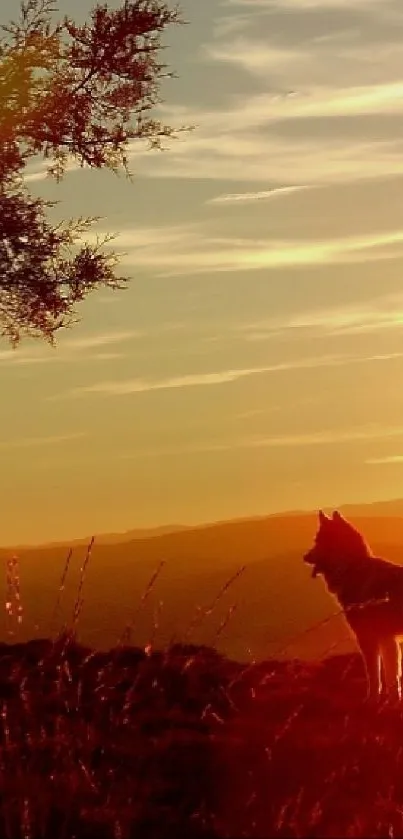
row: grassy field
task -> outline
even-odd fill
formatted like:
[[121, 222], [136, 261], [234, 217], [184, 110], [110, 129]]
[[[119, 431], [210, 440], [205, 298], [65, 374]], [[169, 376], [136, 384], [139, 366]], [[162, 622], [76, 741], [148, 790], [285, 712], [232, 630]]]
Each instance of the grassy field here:
[[359, 656], [336, 656], [316, 665], [272, 660], [245, 668], [218, 655], [213, 649], [176, 645], [162, 652], [121, 646], [107, 653], [85, 650], [67, 633], [54, 642], [37, 640], [25, 644], [0, 645], [0, 835], [12, 839], [44, 839], [152, 837], [188, 838], [296, 836], [403, 836], [403, 712], [387, 705], [372, 707], [364, 703], [365, 681]]
[[394, 837], [403, 835], [403, 709], [386, 703], [371, 705], [365, 702], [365, 679], [360, 656], [352, 655], [330, 657], [321, 663], [308, 665], [302, 662], [267, 662], [249, 672], [250, 696], [245, 693], [241, 712], [232, 719], [224, 736], [227, 798], [222, 804], [222, 822], [219, 835], [231, 836], [354, 837], [375, 836]]
[[79, 837], [180, 836], [199, 837], [212, 835], [208, 821], [214, 811], [213, 756], [212, 730], [219, 724], [213, 714], [226, 713], [225, 701], [221, 693], [221, 664], [213, 654], [173, 648], [163, 654], [122, 647], [107, 653], [90, 653], [66, 635], [54, 643], [39, 640], [19, 645], [0, 647], [0, 690], [1, 704], [0, 743], [0, 835], [6, 837]]
[[[82, 561], [70, 623], [50, 638], [15, 641], [23, 627], [25, 613], [20, 588], [20, 570], [17, 556], [7, 559], [5, 586], [5, 627], [11, 643], [0, 643], [0, 837], [6, 839], [174, 839], [235, 839], [239, 837], [403, 837], [403, 706], [384, 703], [369, 704], [364, 700], [366, 686], [362, 660], [358, 654], [328, 655], [320, 661], [276, 658], [244, 664], [230, 659], [212, 647], [195, 643], [158, 644], [156, 631], [145, 645], [135, 646], [138, 618], [158, 583], [161, 566], [157, 566], [117, 644], [107, 651], [84, 646], [78, 639], [85, 579], [91, 556], [91, 542]], [[240, 577], [232, 575], [206, 608], [195, 613], [191, 627], [199, 627]], [[52, 619], [58, 626], [71, 558], [69, 552], [59, 583]], [[233, 612], [226, 606], [216, 637], [225, 630]], [[323, 633], [327, 623], [322, 621], [317, 628]]]

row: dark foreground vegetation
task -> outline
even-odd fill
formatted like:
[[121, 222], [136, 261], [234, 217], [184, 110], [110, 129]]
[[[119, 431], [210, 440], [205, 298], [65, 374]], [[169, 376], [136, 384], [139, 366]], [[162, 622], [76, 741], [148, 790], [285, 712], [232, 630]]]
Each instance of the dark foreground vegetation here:
[[227, 660], [210, 648], [176, 644], [163, 652], [120, 646], [106, 653], [83, 648], [67, 633], [56, 640], [0, 645], [0, 836], [15, 839], [72, 839], [94, 839], [136, 837], [144, 839], [228, 837], [311, 836], [403, 836], [403, 711], [390, 705], [369, 706], [362, 701], [366, 684], [359, 656], [336, 656], [316, 665], [293, 661], [270, 661], [246, 667]]

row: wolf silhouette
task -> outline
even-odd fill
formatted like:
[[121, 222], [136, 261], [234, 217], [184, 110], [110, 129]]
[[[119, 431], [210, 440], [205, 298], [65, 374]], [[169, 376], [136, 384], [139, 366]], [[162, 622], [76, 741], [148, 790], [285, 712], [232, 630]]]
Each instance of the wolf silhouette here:
[[336, 510], [330, 518], [321, 510], [319, 514], [319, 525], [313, 546], [303, 557], [304, 561], [312, 567], [312, 578], [322, 575], [330, 593], [335, 596], [356, 639], [364, 661], [367, 675], [367, 698], [377, 698], [382, 695], [401, 699], [402, 684], [401, 643], [403, 639], [403, 567], [374, 555], [360, 532]]

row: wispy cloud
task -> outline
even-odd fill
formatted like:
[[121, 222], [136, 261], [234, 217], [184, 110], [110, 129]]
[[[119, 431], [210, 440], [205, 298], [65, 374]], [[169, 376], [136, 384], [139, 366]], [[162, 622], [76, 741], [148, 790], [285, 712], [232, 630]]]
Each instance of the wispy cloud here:
[[[348, 18], [334, 32], [334, 9], [329, 15], [329, 27], [333, 26], [330, 32], [325, 34], [318, 20], [326, 18], [325, 14], [317, 15], [318, 26], [315, 32], [315, 15], [309, 15], [310, 26], [304, 25], [304, 16], [294, 7], [293, 14], [283, 9], [274, 19], [263, 15], [256, 33], [247, 31], [252, 18], [246, 18], [244, 24], [245, 32], [225, 35], [205, 45], [203, 53], [207, 61], [223, 63], [234, 67], [253, 78], [273, 92], [273, 85], [277, 92], [268, 111], [268, 120], [297, 119], [303, 117], [321, 116], [360, 115], [371, 113], [389, 113], [394, 110], [394, 100], [401, 86], [399, 66], [403, 49], [398, 43], [390, 23], [390, 42], [383, 40], [371, 44], [371, 36], [365, 37], [365, 27], [360, 40], [354, 34], [354, 25], [357, 26], [357, 16], [352, 20], [353, 30], [349, 33]], [[374, 77], [367, 72], [374, 45], [380, 54], [376, 57], [384, 65]], [[293, 16], [294, 30], [302, 25], [303, 33], [299, 42], [293, 36]], [[277, 110], [277, 104], [282, 104], [284, 115]], [[278, 28], [281, 23], [284, 31], [281, 37]], [[330, 102], [325, 102], [326, 91]]]
[[115, 246], [125, 245], [127, 249], [121, 263], [139, 266], [157, 271], [160, 276], [216, 272], [277, 269], [311, 265], [342, 264], [352, 264], [371, 260], [397, 258], [397, 248], [403, 248], [403, 230], [398, 230], [331, 239], [313, 240], [289, 240], [242, 238], [212, 235], [209, 224], [194, 224], [191, 229], [185, 224], [181, 231], [177, 228], [171, 240], [169, 230], [165, 239], [163, 228], [146, 229], [144, 242], [141, 246], [141, 230], [123, 232], [116, 237]]
[[[403, 437], [403, 426], [384, 426], [371, 424], [343, 429], [326, 429], [308, 433], [289, 435], [252, 436], [239, 437], [232, 440], [192, 443], [168, 447], [158, 447], [123, 453], [120, 457], [124, 459], [158, 458], [162, 456], [177, 456], [181, 454], [201, 454], [225, 452], [232, 452], [240, 449], [295, 448], [327, 446], [369, 441], [387, 438]], [[369, 463], [382, 461], [365, 461]]]
[[[400, 122], [402, 113], [403, 9], [399, 0], [354, 0], [277, 0], [257, 2], [237, 0], [222, 6], [213, 37], [200, 48], [200, 59], [210, 72], [219, 63], [244, 74], [243, 93], [236, 94], [234, 86], [226, 102], [224, 98], [215, 106], [163, 107], [163, 118], [176, 123], [194, 124], [198, 129], [171, 147], [169, 154], [151, 160], [145, 147], [141, 155], [142, 172], [151, 177], [255, 181], [261, 190], [284, 183], [348, 183], [366, 178], [382, 177], [403, 172], [403, 147]], [[133, 143], [133, 161], [138, 160], [139, 146]], [[370, 118], [383, 115], [383, 122]]]
[[399, 464], [403, 463], [403, 455], [393, 455], [389, 456], [375, 458], [366, 459], [365, 463], [369, 465], [388, 465]]
[[290, 185], [261, 191], [238, 193], [230, 193], [219, 195], [206, 201], [207, 204], [235, 204], [254, 203], [260, 201], [265, 201], [313, 188], [307, 185]]
[[67, 398], [77, 398], [90, 395], [117, 396], [148, 393], [155, 391], [183, 389], [228, 384], [246, 378], [259, 375], [323, 367], [329, 367], [376, 362], [381, 362], [403, 357], [403, 353], [386, 353], [363, 356], [341, 355], [333, 355], [305, 358], [266, 366], [224, 370], [204, 373], [186, 374], [181, 376], [167, 377], [157, 380], [137, 379], [104, 381], [74, 388], [58, 395], [47, 397], [51, 401]]
[[107, 346], [131, 340], [142, 336], [143, 332], [133, 330], [127, 331], [119, 331], [108, 333], [98, 334], [66, 339], [60, 341], [60, 348], [70, 350], [93, 349]]
[[[299, 0], [231, 0], [223, 4], [214, 37], [201, 48], [201, 62], [229, 64], [258, 80], [258, 94], [255, 85], [241, 95], [228, 90], [228, 101], [216, 106], [163, 106], [160, 110], [162, 119], [175, 124], [195, 124], [198, 130], [172, 144], [168, 155], [150, 155], [147, 143], [132, 142], [130, 155], [136, 168], [141, 160], [141, 173], [151, 177], [256, 181], [261, 189], [283, 182], [302, 186], [308, 180], [320, 183], [336, 183], [403, 173], [403, 149], [400, 127], [392, 126], [386, 138], [379, 134], [379, 122], [369, 127], [367, 118], [376, 114], [400, 118], [402, 111], [403, 11], [399, 0]], [[46, 163], [25, 175], [30, 180], [46, 177]]]
[[88, 360], [104, 360], [123, 357], [121, 353], [95, 353], [85, 355], [85, 352], [131, 340], [140, 337], [143, 333], [136, 331], [115, 331], [115, 332], [90, 335], [74, 338], [61, 338], [55, 347], [44, 346], [34, 347], [28, 350], [21, 346], [15, 349], [0, 351], [0, 365], [38, 365], [52, 363], [66, 363], [82, 361], [84, 357]]
[[[239, 130], [247, 125], [252, 129], [269, 127], [275, 123], [309, 118], [400, 114], [403, 91], [403, 80], [379, 84], [367, 84], [329, 89], [314, 83], [302, 92], [291, 90], [287, 93], [275, 94], [269, 92], [238, 99], [238, 106], [215, 112], [200, 111], [199, 116], [204, 126], [211, 128], [225, 126], [226, 117], [233, 129]], [[245, 51], [245, 58], [253, 48], [252, 42]], [[197, 118], [198, 112], [189, 112], [189, 116]], [[236, 53], [231, 53], [231, 61], [236, 61]], [[220, 55], [217, 50], [214, 56], [217, 61]], [[277, 59], [277, 54], [273, 59], [273, 64]]]
[[[316, 117], [321, 116], [321, 110], [316, 106], [316, 115], [312, 112], [312, 129], [307, 125], [297, 132], [291, 118], [288, 134], [283, 130], [280, 137], [277, 132], [270, 133], [270, 123], [276, 122], [269, 117], [274, 96], [266, 93], [257, 97], [252, 94], [246, 97], [237, 97], [237, 105], [218, 111], [167, 108], [164, 118], [175, 123], [197, 123], [197, 131], [170, 148], [169, 154], [151, 158], [148, 152], [133, 148], [129, 155], [135, 167], [141, 165], [142, 175], [153, 178], [218, 180], [253, 182], [270, 187], [281, 182], [305, 185], [308, 180], [318, 184], [346, 183], [403, 173], [403, 143], [395, 132], [386, 139], [372, 136], [364, 122], [360, 131], [351, 131], [348, 140], [329, 123], [328, 130], [315, 130]], [[325, 108], [328, 94], [324, 91], [323, 98]], [[282, 114], [288, 119], [285, 107]], [[278, 121], [285, 126], [279, 114]], [[396, 114], [400, 112], [396, 103]]]
[[85, 437], [88, 435], [83, 432], [77, 432], [51, 436], [41, 437], [13, 439], [5, 441], [0, 441], [0, 449], [14, 449], [27, 448], [44, 447], [62, 444], [66, 442], [71, 442]]
[[307, 311], [292, 315], [257, 321], [253, 323], [245, 324], [241, 327], [246, 339], [252, 341], [262, 341], [283, 335], [290, 339], [308, 335], [312, 336], [316, 335], [343, 336], [397, 329], [403, 329], [403, 295], [396, 295], [383, 295], [367, 301], [350, 304], [340, 307], [332, 307]]
[[47, 177], [47, 173], [41, 170], [42, 171], [32, 172], [24, 175], [24, 179], [25, 183], [30, 183], [34, 182], [43, 181]]
[[[146, 145], [137, 141], [130, 145], [128, 154], [132, 168], [136, 169], [141, 165], [141, 175], [153, 178], [255, 182], [270, 187], [281, 182], [305, 187], [307, 180], [320, 184], [348, 183], [352, 181], [403, 173], [403, 144], [398, 133], [392, 131], [386, 139], [368, 128], [364, 118], [377, 115], [400, 117], [403, 92], [403, 82], [398, 81], [377, 85], [364, 85], [334, 89], [314, 84], [304, 91], [239, 95], [232, 99], [231, 104], [218, 109], [171, 106], [161, 108], [161, 117], [172, 124], [195, 124], [198, 130], [173, 144], [166, 155], [151, 155]], [[348, 132], [348, 139], [343, 131], [336, 131], [337, 119], [355, 118], [355, 129]], [[316, 129], [320, 120], [326, 120], [327, 128]], [[36, 172], [35, 180], [46, 176]], [[255, 52], [251, 45], [246, 54]], [[277, 125], [282, 131], [272, 131]]]
[[[25, 172], [24, 170], [23, 179], [26, 184], [43, 181], [51, 177], [48, 173], [49, 161], [41, 161], [29, 166]], [[72, 156], [67, 162], [65, 170], [66, 174], [73, 172], [75, 172], [87, 167], [82, 167]]]

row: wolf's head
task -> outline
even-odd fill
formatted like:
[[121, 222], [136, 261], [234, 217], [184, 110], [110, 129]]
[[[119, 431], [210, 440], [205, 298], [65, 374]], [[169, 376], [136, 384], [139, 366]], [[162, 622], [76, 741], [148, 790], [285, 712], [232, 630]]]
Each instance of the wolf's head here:
[[312, 566], [312, 577], [315, 578], [319, 574], [324, 574], [331, 569], [335, 562], [342, 563], [371, 557], [372, 553], [360, 533], [336, 510], [330, 518], [320, 509], [319, 514], [319, 525], [313, 547], [303, 556], [304, 562]]

